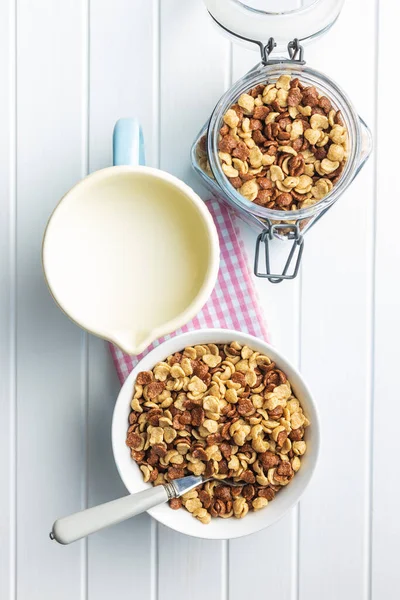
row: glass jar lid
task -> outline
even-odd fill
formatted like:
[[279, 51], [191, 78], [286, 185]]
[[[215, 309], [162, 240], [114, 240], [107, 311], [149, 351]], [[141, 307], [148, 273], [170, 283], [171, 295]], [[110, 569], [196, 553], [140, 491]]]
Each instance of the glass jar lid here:
[[296, 38], [301, 41], [309, 40], [322, 34], [329, 29], [338, 17], [345, 0], [303, 0], [300, 7], [298, 0], [204, 0], [207, 9], [215, 21], [224, 29], [237, 38], [266, 42], [269, 38], [273, 37], [279, 48], [285, 47], [289, 41]]

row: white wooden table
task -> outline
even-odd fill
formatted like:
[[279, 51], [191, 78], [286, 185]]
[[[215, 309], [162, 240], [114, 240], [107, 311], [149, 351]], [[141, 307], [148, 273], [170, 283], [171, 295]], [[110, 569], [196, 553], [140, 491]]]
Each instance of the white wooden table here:
[[[40, 264], [41, 239], [47, 218], [60, 197], [86, 173], [111, 164], [111, 132], [117, 117], [138, 115], [145, 129], [148, 163], [169, 171], [201, 190], [188, 162], [191, 142], [225, 88], [259, 59], [255, 53], [230, 44], [210, 23], [200, 0], [3, 0], [0, 4], [0, 244], [0, 354], [1, 374], [0, 457], [0, 600], [107, 600], [111, 598], [215, 600], [249, 598], [272, 598], [282, 600], [393, 600], [400, 595], [398, 441], [400, 402], [397, 386], [400, 288], [398, 284], [400, 249], [398, 234], [391, 225], [398, 221], [398, 75], [393, 62], [400, 16], [398, 3], [387, 0], [348, 0], [336, 25], [324, 38], [306, 48], [306, 60], [341, 83], [375, 133], [376, 152], [355, 182], [325, 218], [307, 235], [302, 275], [295, 281], [276, 286], [257, 280], [273, 342], [300, 366], [318, 400], [323, 425], [321, 458], [314, 480], [299, 506], [269, 530], [232, 543], [200, 541], [174, 533], [144, 515], [68, 547], [61, 547], [47, 538], [54, 518], [125, 494], [113, 463], [110, 440], [110, 420], [119, 385], [105, 344], [79, 330], [57, 309], [45, 287]], [[248, 251], [253, 255], [255, 233], [243, 227]]]

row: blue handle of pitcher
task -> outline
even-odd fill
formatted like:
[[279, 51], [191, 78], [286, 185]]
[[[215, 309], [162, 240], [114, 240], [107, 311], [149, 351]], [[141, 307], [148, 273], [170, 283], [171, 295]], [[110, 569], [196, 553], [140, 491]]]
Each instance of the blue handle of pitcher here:
[[136, 166], [141, 165], [145, 165], [145, 154], [144, 141], [142, 129], [137, 119], [133, 118], [120, 118], [117, 122], [114, 128], [113, 139], [113, 166], [127, 165]]

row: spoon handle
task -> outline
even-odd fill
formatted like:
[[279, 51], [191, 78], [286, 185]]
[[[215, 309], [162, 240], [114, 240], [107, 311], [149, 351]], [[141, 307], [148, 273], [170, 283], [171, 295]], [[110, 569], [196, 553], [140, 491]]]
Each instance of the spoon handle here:
[[171, 497], [164, 486], [161, 485], [150, 488], [138, 493], [126, 496], [92, 508], [87, 509], [55, 521], [49, 537], [64, 545], [71, 543], [99, 530], [126, 520], [151, 508], [165, 502]]

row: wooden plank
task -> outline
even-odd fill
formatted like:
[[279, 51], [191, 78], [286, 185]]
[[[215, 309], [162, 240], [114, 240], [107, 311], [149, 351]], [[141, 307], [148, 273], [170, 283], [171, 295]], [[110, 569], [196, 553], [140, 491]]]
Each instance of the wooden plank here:
[[196, 539], [186, 536], [160, 525], [158, 529], [159, 548], [158, 577], [158, 597], [162, 600], [173, 598], [186, 598], [190, 594], [190, 598], [201, 599], [206, 589], [207, 597], [220, 600], [225, 597], [224, 591], [226, 587], [227, 577], [227, 565], [226, 542]]
[[[230, 542], [229, 558], [230, 556], [229, 583], [232, 600], [241, 598], [244, 594], [255, 595], [259, 593], [259, 580], [254, 577], [254, 572], [262, 572], [268, 583], [268, 594], [281, 598], [290, 598], [296, 573], [297, 561], [296, 557], [297, 541], [297, 510], [295, 509], [273, 526], [252, 536]], [[255, 278], [258, 293], [270, 334], [272, 343], [296, 364], [299, 359], [299, 305], [300, 279], [273, 285], [264, 279]], [[244, 74], [260, 60], [259, 51], [245, 48], [235, 43], [233, 47], [233, 80], [235, 81]], [[288, 243], [273, 240], [271, 250], [271, 264], [277, 269], [281, 266], [288, 253]], [[242, 225], [241, 230], [251, 268], [253, 264], [256, 238], [259, 232]]]
[[[315, 396], [320, 412], [322, 427], [322, 440], [320, 460], [314, 479], [300, 506], [299, 596], [310, 600], [323, 597], [327, 600], [343, 597], [357, 599], [368, 598], [368, 565], [367, 552], [370, 534], [368, 524], [370, 388], [369, 380], [371, 343], [371, 268], [373, 189], [373, 165], [371, 161], [337, 203], [306, 236], [304, 254], [302, 300], [302, 370]], [[345, 89], [365, 120], [373, 126], [375, 85], [373, 64], [375, 52], [374, 1], [355, 0], [345, 4], [342, 15], [329, 33], [316, 43], [307, 47], [305, 56], [309, 64], [331, 76]], [[355, 26], [361, 13], [363, 17], [362, 27]], [[358, 56], [362, 47], [362, 60], [348, 60]]]
[[[286, 353], [289, 359], [296, 363], [299, 359], [298, 351], [299, 347], [298, 336], [300, 279], [284, 282], [280, 284], [271, 284], [265, 279], [254, 277], [261, 304], [263, 308], [267, 325], [270, 332], [271, 342]], [[260, 59], [259, 51], [245, 48], [241, 44], [233, 43], [232, 50], [232, 80], [235, 81], [247, 73]], [[253, 270], [256, 238], [259, 232], [242, 223], [239, 218], [241, 233], [246, 248], [250, 269]], [[288, 244], [274, 239], [271, 245], [271, 267], [278, 269], [283, 264], [288, 252]], [[285, 319], [281, 318], [284, 313]]]
[[228, 41], [221, 35], [208, 16], [202, 0], [195, 0], [184, 4], [178, 0], [162, 0], [161, 7], [160, 73], [161, 77], [160, 94], [161, 99], [160, 122], [160, 167], [184, 180], [188, 184], [198, 188], [198, 179], [190, 165], [189, 155], [191, 146], [201, 128], [211, 115], [212, 110], [228, 84], [230, 58]]
[[[227, 84], [227, 74], [229, 63], [229, 44], [212, 25], [201, 0], [182, 3], [178, 0], [162, 0], [161, 8], [160, 72], [161, 76], [160, 91], [160, 167], [178, 176], [196, 189], [200, 189], [197, 179], [190, 166], [189, 155], [191, 146], [198, 132], [210, 115], [213, 108]], [[210, 600], [219, 599], [226, 585], [227, 572], [226, 547], [223, 543], [184, 537], [164, 527], [159, 527], [158, 581], [159, 600], [175, 599], [178, 590], [181, 598], [188, 596], [194, 600], [204, 598], [204, 586], [193, 584], [193, 574], [197, 581], [208, 581], [212, 576], [212, 585], [208, 586], [206, 593]]]
[[[156, 549], [151, 547], [151, 518], [145, 514], [93, 535], [88, 539], [88, 598], [98, 600], [133, 592], [137, 598], [149, 598], [152, 583], [151, 564], [151, 554]], [[108, 347], [103, 341], [91, 337], [89, 347], [89, 433], [88, 444], [89, 466], [88, 498], [90, 506], [105, 502], [126, 495], [127, 491], [120, 479], [112, 455], [110, 428], [114, 405], [119, 389], [119, 384]]]
[[[400, 521], [397, 502], [400, 486], [398, 478], [393, 477], [389, 462], [396, 456], [397, 444], [396, 426], [400, 418], [399, 394], [395, 387], [398, 364], [397, 344], [400, 337], [400, 321], [399, 317], [400, 289], [398, 277], [398, 267], [400, 260], [400, 246], [395, 228], [390, 226], [390, 222], [395, 222], [399, 196], [398, 190], [394, 191], [388, 171], [387, 149], [390, 143], [389, 137], [391, 129], [387, 124], [385, 82], [393, 80], [397, 43], [397, 26], [400, 16], [400, 8], [398, 3], [379, 2], [379, 46], [376, 63], [378, 76], [376, 87], [378, 99], [377, 110], [377, 135], [375, 152], [376, 168], [376, 249], [374, 374], [373, 387], [374, 397], [373, 434], [372, 440], [374, 453], [372, 486], [373, 492], [372, 565], [371, 580], [372, 598], [378, 600], [383, 597], [393, 600], [399, 596], [400, 574], [398, 567], [398, 542], [400, 535]], [[394, 81], [394, 88], [398, 90], [398, 82]]]
[[[143, 0], [115, 0], [111, 9], [107, 0], [90, 0], [90, 87], [89, 172], [112, 165], [112, 133], [115, 122], [119, 117], [136, 116], [141, 121], [144, 131], [148, 164], [155, 164], [157, 149], [154, 145], [154, 115], [158, 100], [154, 93], [153, 73], [154, 49], [154, 32], [158, 35], [157, 4]], [[88, 542], [88, 598], [97, 600], [106, 599], [116, 595], [125, 596], [131, 594], [139, 598], [149, 598], [155, 585], [156, 572], [153, 568], [156, 552], [154, 529], [149, 516], [142, 515], [92, 536]], [[88, 440], [88, 505], [95, 505], [127, 494], [126, 490], [119, 477], [113, 460], [110, 436], [112, 413], [120, 387], [107, 344], [97, 338], [89, 337], [88, 351], [89, 355], [88, 388], [89, 407]]]
[[60, 198], [81, 176], [83, 159], [81, 149], [82, 123], [82, 14], [79, 0], [56, 4], [48, 0], [32, 3], [27, 0], [20, 0], [17, 6], [17, 239], [17, 429], [18, 435], [17, 524], [17, 596], [22, 600], [43, 600], [56, 596], [59, 600], [79, 597], [81, 590], [81, 543], [64, 548], [49, 540], [48, 533], [55, 518], [82, 508], [83, 491], [82, 470], [85, 454], [85, 403], [81, 388], [81, 350], [82, 334], [56, 306], [46, 288], [41, 268], [41, 243], [46, 221]]
[[153, 140], [158, 100], [157, 93], [153, 94], [155, 82], [153, 78], [153, 64], [157, 59], [158, 29], [154, 29], [158, 24], [152, 19], [157, 7], [157, 1], [141, 0], [114, 0], [110, 11], [110, 3], [106, 0], [91, 0], [90, 5], [90, 172], [112, 165], [112, 133], [115, 122], [122, 117], [138, 117], [144, 130], [147, 164], [154, 166], [157, 161], [157, 149]]
[[3, 92], [0, 96], [0, 129], [2, 133], [0, 141], [0, 308], [0, 362], [2, 366], [2, 375], [0, 381], [0, 403], [1, 407], [0, 430], [0, 470], [3, 482], [3, 492], [0, 497], [0, 597], [6, 599], [15, 597], [15, 489], [16, 467], [15, 434], [15, 267], [15, 141], [15, 2], [0, 4], [0, 77], [3, 84]]

